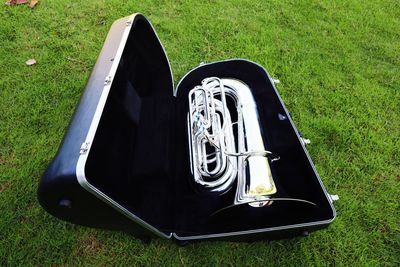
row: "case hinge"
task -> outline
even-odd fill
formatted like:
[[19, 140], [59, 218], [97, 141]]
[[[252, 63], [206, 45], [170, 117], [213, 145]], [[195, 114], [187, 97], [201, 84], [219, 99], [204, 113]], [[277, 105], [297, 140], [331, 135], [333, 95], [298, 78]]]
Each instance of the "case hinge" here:
[[112, 76], [107, 76], [104, 82], [105, 87], [106, 86], [110, 84], [112, 80]]
[[81, 155], [86, 154], [89, 149], [90, 145], [90, 142], [83, 142], [80, 148], [80, 153]]
[[300, 137], [301, 141], [303, 144], [303, 145], [307, 145], [311, 143], [310, 139], [305, 139], [307, 138]]

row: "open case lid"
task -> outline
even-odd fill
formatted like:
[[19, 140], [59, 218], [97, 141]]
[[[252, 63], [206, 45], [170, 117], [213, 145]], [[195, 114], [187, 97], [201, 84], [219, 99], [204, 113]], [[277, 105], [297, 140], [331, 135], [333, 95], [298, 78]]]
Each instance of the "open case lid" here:
[[[170, 65], [162, 45], [159, 40], [157, 35], [149, 21], [141, 14], [137, 13], [120, 19], [113, 23], [89, 80], [58, 151], [56, 156], [43, 176], [38, 191], [38, 197], [41, 204], [49, 213], [64, 220], [79, 224], [102, 228], [118, 229], [125, 228], [115, 225], [103, 206], [97, 211], [92, 209], [85, 197], [80, 199], [83, 193], [78, 194], [77, 183], [70, 181], [78, 181], [79, 185], [128, 218], [133, 222], [159, 236], [170, 238], [171, 234], [167, 232], [161, 232], [132, 213], [112, 198], [93, 185], [85, 172], [85, 166], [104, 109], [112, 86], [119, 86], [122, 79], [117, 77], [123, 75], [133, 77], [136, 86], [146, 94], [145, 90], [150, 86], [157, 90], [156, 94], [171, 98], [173, 94], [173, 80]], [[131, 120], [137, 120], [133, 109]], [[79, 207], [80, 211], [75, 211], [73, 207]], [[110, 216], [119, 216], [115, 212]], [[133, 84], [125, 84], [127, 88]], [[134, 106], [141, 103], [133, 103]], [[121, 217], [115, 219], [121, 221]], [[102, 217], [99, 213], [104, 213]], [[130, 72], [126, 72], [127, 68]]]
[[[76, 172], [77, 178], [81, 186], [125, 215], [133, 221], [159, 236], [170, 237], [171, 233], [167, 231], [163, 232], [139, 218], [129, 206], [129, 204], [123, 202], [120, 191], [112, 191], [116, 183], [111, 184], [106, 181], [98, 181], [98, 177], [90, 177], [87, 173], [88, 158], [102, 118], [108, 115], [103, 113], [107, 102], [117, 101], [120, 107], [125, 110], [128, 115], [127, 124], [132, 123], [138, 126], [144, 127], [142, 121], [142, 113], [147, 111], [142, 109], [147, 98], [153, 102], [154, 96], [165, 101], [158, 103], [156, 113], [167, 114], [171, 103], [173, 88], [173, 82], [171, 70], [165, 51], [154, 29], [148, 20], [142, 14], [135, 14], [129, 17], [118, 20], [112, 27], [111, 33], [114, 28], [123, 32], [118, 47], [112, 59], [111, 67], [104, 81], [104, 85], [89, 129], [81, 150], [81, 154], [77, 163]], [[91, 153], [103, 153], [111, 157], [113, 152], [121, 155], [122, 147], [114, 147], [113, 151], [96, 151]], [[117, 165], [110, 165], [109, 170], [117, 172], [124, 167], [125, 160], [122, 158], [118, 160], [123, 164]], [[161, 130], [157, 140], [165, 140], [168, 134]], [[127, 134], [116, 138], [127, 140], [134, 137]], [[112, 142], [109, 135], [104, 137], [96, 137], [108, 142]], [[122, 120], [117, 112], [111, 120]], [[114, 95], [110, 95], [111, 90], [118, 91], [119, 96]], [[147, 121], [151, 123], [152, 117], [145, 116]], [[113, 172], [106, 179], [112, 179]], [[145, 140], [144, 145], [148, 145], [149, 140]], [[98, 161], [92, 164], [104, 164]], [[127, 185], [121, 181], [121, 186]], [[119, 27], [121, 22], [124, 28]], [[107, 125], [106, 128], [115, 125]], [[149, 159], [142, 162], [152, 161]], [[108, 162], [107, 156], [104, 160]], [[149, 168], [154, 167], [149, 164]], [[142, 153], [141, 157], [145, 157]]]

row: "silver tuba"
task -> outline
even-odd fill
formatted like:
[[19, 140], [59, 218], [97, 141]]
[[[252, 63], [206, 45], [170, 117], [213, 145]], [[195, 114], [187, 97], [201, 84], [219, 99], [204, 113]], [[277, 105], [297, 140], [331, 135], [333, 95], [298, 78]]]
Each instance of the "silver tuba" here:
[[228, 191], [237, 179], [237, 188], [233, 205], [247, 204], [253, 207], [261, 207], [272, 203], [272, 196], [278, 191], [272, 176], [268, 157], [271, 157], [271, 162], [280, 158], [265, 149], [261, 132], [259, 118], [256, 104], [250, 89], [245, 83], [236, 79], [211, 77], [204, 79], [200, 85], [193, 88], [189, 93], [189, 110], [187, 119], [191, 169], [195, 183], [200, 185], [209, 191], [219, 194], [223, 194]]

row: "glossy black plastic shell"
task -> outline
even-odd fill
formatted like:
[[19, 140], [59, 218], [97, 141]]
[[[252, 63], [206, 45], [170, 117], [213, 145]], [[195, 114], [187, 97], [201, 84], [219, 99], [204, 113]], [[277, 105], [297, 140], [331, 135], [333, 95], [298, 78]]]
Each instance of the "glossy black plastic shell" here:
[[[115, 206], [106, 202], [99, 195], [84, 188], [78, 181], [77, 174], [77, 166], [80, 155], [81, 146], [85, 141], [101, 96], [104, 89], [105, 80], [109, 74], [126, 28], [128, 17], [116, 21], [111, 28], [99, 57], [65, 135], [56, 155], [41, 179], [38, 191], [38, 198], [40, 203], [47, 212], [60, 219], [73, 223], [91, 227], [124, 231], [140, 237], [154, 236], [154, 232], [150, 231], [130, 218]], [[179, 243], [188, 240], [218, 239], [251, 241], [255, 240], [272, 239], [301, 235], [305, 235], [309, 232], [325, 227], [336, 217], [335, 209], [330, 205], [332, 214], [331, 219], [300, 226], [265, 229], [250, 231], [241, 231], [211, 235], [209, 234], [185, 237], [176, 232], [172, 223], [165, 229], [161, 229], [167, 236], [172, 235]], [[254, 65], [255, 69], [265, 72], [265, 77], [273, 84], [272, 79], [262, 67], [252, 62], [245, 60], [236, 59], [208, 64], [215, 67], [235, 64], [239, 65], [244, 64]], [[190, 78], [200, 70], [210, 68], [206, 65], [190, 71], [182, 80], [178, 89], [192, 82]], [[289, 118], [291, 125], [299, 138], [297, 131], [274, 86], [273, 90], [278, 95], [281, 113]], [[169, 72], [171, 84], [165, 85], [163, 94], [173, 95], [172, 76]], [[133, 24], [137, 21], [148, 22], [146, 18], [140, 14], [135, 17]], [[173, 99], [168, 104], [172, 106], [180, 101]], [[177, 112], [177, 108], [173, 107], [171, 113]], [[308, 153], [304, 150], [305, 155], [308, 159]], [[322, 191], [326, 194], [325, 190], [321, 184]], [[330, 200], [327, 194], [325, 200]], [[180, 94], [177, 90], [175, 97]], [[177, 123], [174, 119], [170, 121]], [[320, 177], [316, 174], [318, 181]], [[160, 53], [164, 55], [164, 50]]]
[[[42, 177], [40, 181], [37, 195], [40, 204], [47, 212], [60, 219], [76, 224], [103, 229], [121, 230], [138, 236], [151, 235], [153, 234], [137, 224], [113, 207], [99, 199], [98, 197], [90, 193], [81, 186], [77, 180], [76, 171], [81, 146], [85, 140], [103, 90], [106, 78], [109, 73], [122, 38], [129, 17], [125, 17], [114, 22], [108, 34], [102, 49], [79, 102], [57, 153]], [[134, 18], [139, 21], [139, 19], [146, 20], [142, 15], [138, 15]]]

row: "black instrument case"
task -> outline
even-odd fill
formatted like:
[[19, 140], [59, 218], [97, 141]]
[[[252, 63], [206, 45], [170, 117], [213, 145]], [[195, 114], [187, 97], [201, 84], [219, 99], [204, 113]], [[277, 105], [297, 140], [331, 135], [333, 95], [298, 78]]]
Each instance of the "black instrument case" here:
[[[263, 67], [248, 60], [234, 59], [200, 65], [187, 73], [174, 89], [170, 65], [164, 49], [150, 22], [142, 14], [135, 14], [116, 21], [112, 26], [65, 136], [55, 157], [41, 179], [38, 191], [39, 203], [52, 215], [66, 221], [91, 227], [124, 231], [144, 240], [156, 236], [175, 240], [182, 244], [188, 241], [204, 239], [255, 240], [280, 238], [307, 234], [311, 231], [325, 227], [333, 221], [336, 215], [332, 199], [324, 187], [306, 150], [304, 140], [299, 134], [275, 87], [274, 81]], [[278, 197], [298, 198], [313, 202], [316, 206], [298, 202], [278, 201], [269, 206], [256, 208], [244, 205], [213, 216], [214, 211], [232, 204], [235, 188], [219, 197], [196, 193], [191, 185], [191, 177], [187, 131], [188, 92], [205, 78], [210, 76], [235, 78], [243, 81], [250, 87], [258, 108], [264, 142], [269, 149], [280, 156], [280, 160], [273, 163], [272, 168], [274, 179], [278, 189]]]

